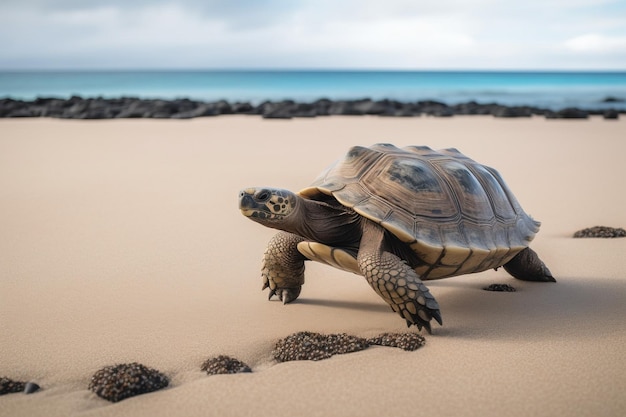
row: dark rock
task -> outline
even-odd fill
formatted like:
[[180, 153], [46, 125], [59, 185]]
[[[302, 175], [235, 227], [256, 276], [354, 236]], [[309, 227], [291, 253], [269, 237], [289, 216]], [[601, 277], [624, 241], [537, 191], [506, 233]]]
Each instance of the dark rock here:
[[594, 227], [583, 229], [578, 231], [574, 233], [573, 238], [611, 238], [626, 237], [626, 230], [622, 228], [616, 228], [604, 226], [594, 226]]
[[422, 100], [417, 102], [417, 106], [418, 105], [422, 107], [448, 107], [446, 103], [441, 102], [433, 100]]
[[418, 116], [421, 114], [420, 113], [409, 106], [404, 106], [398, 109], [394, 109], [390, 115], [389, 113], [390, 116], [397, 117], [413, 117]]
[[197, 117], [216, 116], [222, 114], [228, 114], [232, 113], [231, 106], [222, 106], [216, 103], [203, 103], [191, 111], [192, 117]]
[[6, 98], [8, 99], [0, 99], [0, 117], [9, 117], [9, 116], [16, 108], [16, 107], [20, 105], [20, 103], [15, 100]]
[[147, 101], [135, 100], [123, 106], [121, 111], [116, 115], [116, 118], [135, 118], [152, 117], [151, 107]]
[[317, 115], [320, 116], [326, 116], [330, 115], [330, 108], [332, 104], [332, 101], [328, 99], [319, 99], [312, 103], [312, 104], [315, 109]]
[[237, 102], [237, 103], [232, 104], [231, 109], [234, 114], [256, 114], [256, 110], [255, 107], [250, 104], [251, 103], [245, 102], [241, 103]]
[[209, 375], [225, 374], [246, 373], [252, 372], [251, 368], [245, 363], [231, 357], [224, 355], [219, 356], [207, 359], [201, 366], [201, 370], [205, 371]]
[[310, 103], [297, 102], [286, 100], [276, 102], [266, 101], [255, 107], [247, 102], [231, 104], [227, 101], [203, 102], [186, 99], [164, 100], [141, 99], [134, 97], [123, 97], [112, 99], [106, 99], [101, 97], [84, 99], [76, 95], [68, 99], [48, 98], [38, 98], [32, 101], [24, 101], [7, 98], [0, 100], [0, 117], [54, 117], [72, 119], [147, 118], [168, 118], [183, 119], [230, 114], [257, 114], [269, 119], [287, 119], [295, 117], [309, 117], [333, 115], [375, 115], [395, 117], [410, 117], [424, 114], [437, 117], [448, 117], [459, 114], [466, 115], [482, 115], [491, 114], [497, 117], [529, 117], [533, 115], [542, 115], [550, 119], [575, 119], [586, 118], [590, 115], [599, 115], [607, 119], [615, 119], [626, 110], [606, 109], [585, 109], [569, 108], [557, 111], [528, 106], [504, 106], [493, 103], [481, 104], [471, 101], [450, 106], [442, 102], [431, 100], [412, 102], [401, 102], [387, 99], [375, 101], [370, 99], [350, 100], [338, 100], [320, 99]]
[[40, 388], [41, 387], [37, 384], [33, 382], [29, 382], [25, 384], [25, 387], [23, 392], [26, 394], [31, 394], [37, 392]]
[[179, 112], [173, 114], [169, 117], [176, 119], [186, 119], [199, 117], [216, 116], [222, 114], [220, 109], [224, 109], [224, 112], [231, 113], [230, 105], [226, 107], [217, 103], [199, 103], [193, 108], [189, 105], [178, 106], [177, 108]]
[[294, 117], [295, 109], [295, 102], [288, 100], [284, 101], [278, 102], [266, 102], [262, 104], [262, 117], [269, 119], [290, 119]]
[[9, 378], [5, 377], [0, 377], [0, 395], [6, 395], [4, 394], [23, 392], [26, 384], [25, 382], [15, 381]]
[[367, 342], [371, 345], [376, 345], [392, 347], [396, 347], [408, 351], [414, 351], [421, 347], [425, 344], [425, 338], [419, 334], [410, 332], [405, 333], [384, 333], [376, 337], [367, 339]]
[[428, 100], [430, 101], [420, 101], [416, 104], [418, 111], [425, 114], [430, 116], [441, 117], [450, 117], [454, 115], [454, 110], [450, 107], [444, 103], [436, 101]]
[[156, 100], [152, 102], [152, 107], [151, 118], [169, 118], [180, 110], [178, 108], [173, 102], [165, 100]]
[[567, 108], [559, 111], [557, 113], [558, 118], [567, 119], [587, 119], [589, 115], [590, 114], [586, 111], [576, 108]]
[[106, 119], [113, 118], [115, 115], [114, 106], [111, 106], [106, 100], [98, 98], [99, 99], [73, 100], [71, 105], [67, 106], [57, 102], [52, 102], [47, 108], [50, 112], [46, 112], [45, 116], [54, 117], [76, 119]]
[[379, 101], [373, 101], [369, 99], [365, 99], [354, 102], [353, 106], [355, 111], [358, 113], [368, 115], [379, 115], [387, 112], [387, 107], [386, 103]]
[[112, 402], [117, 402], [130, 397], [155, 391], [167, 387], [169, 383], [169, 379], [163, 374], [158, 371], [137, 363], [131, 363], [105, 367], [96, 372], [92, 377], [88, 388], [102, 398]]
[[20, 108], [16, 109], [9, 113], [6, 117], [15, 118], [23, 118], [38, 117], [42, 114], [35, 109], [31, 107], [27, 107], [25, 108]]
[[315, 361], [329, 358], [336, 354], [341, 354], [359, 351], [367, 348], [369, 345], [365, 339], [345, 334], [334, 334], [326, 335], [310, 332], [298, 332], [278, 341], [273, 352], [274, 357], [277, 361], [282, 362], [298, 360], [311, 360]]
[[354, 110], [352, 105], [348, 102], [344, 101], [333, 101], [329, 107], [328, 112], [329, 115], [358, 115], [359, 113]]
[[492, 111], [492, 115], [496, 117], [503, 118], [532, 117], [532, 111], [527, 107], [516, 107], [500, 106], [496, 106]]
[[293, 117], [305, 117], [307, 118], [316, 117], [317, 115], [316, 109], [314, 105], [307, 103], [296, 103], [292, 108], [292, 113]]
[[421, 115], [421, 110], [419, 106], [415, 104], [411, 103], [403, 103], [395, 101], [388, 101], [386, 100], [382, 102], [385, 107], [385, 112], [380, 114], [380, 116], [397, 117], [412, 117]]
[[299, 103], [289, 100], [269, 103], [263, 106], [263, 111], [262, 115], [264, 118], [277, 119], [290, 119], [294, 117], [317, 117], [317, 112], [315, 106], [309, 103]]
[[469, 101], [471, 102], [456, 104], [458, 105], [453, 106], [453, 111], [458, 115], [483, 115], [492, 114], [492, 107], [495, 107], [495, 105], [485, 105], [479, 104], [474, 101]]
[[507, 284], [492, 284], [487, 287], [483, 288], [483, 289], [487, 291], [504, 292], [515, 292], [516, 290], [515, 288]]
[[219, 115], [220, 114], [232, 114], [234, 113], [232, 107], [228, 102], [224, 100], [220, 100], [219, 102], [213, 103], [213, 105], [216, 109]]
[[533, 115], [544, 116], [552, 111], [549, 110], [549, 109], [533, 107], [530, 107], [531, 111]]
[[451, 117], [455, 115], [455, 112], [450, 108], [448, 107], [437, 110], [432, 111], [431, 110], [430, 115], [437, 117]]
[[190, 119], [194, 117], [192, 111], [184, 111], [186, 112], [177, 113], [171, 116], [170, 118], [173, 119]]
[[363, 102], [351, 101], [340, 101], [336, 101], [331, 104], [327, 112], [331, 115], [341, 115], [358, 116], [366, 114], [363, 110], [367, 108], [367, 104], [361, 105], [358, 104]]
[[607, 103], [621, 103], [626, 102], [626, 100], [625, 99], [611, 96], [609, 96], [605, 98], [600, 102]]

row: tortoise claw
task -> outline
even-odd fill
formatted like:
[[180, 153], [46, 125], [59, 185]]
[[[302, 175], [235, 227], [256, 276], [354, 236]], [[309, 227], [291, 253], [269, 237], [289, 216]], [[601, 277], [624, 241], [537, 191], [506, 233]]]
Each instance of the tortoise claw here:
[[[271, 300], [275, 296], [277, 296], [279, 300], [286, 304], [290, 303], [295, 300], [299, 296], [301, 291], [301, 287], [297, 287], [295, 288], [280, 288], [270, 289], [268, 296], [268, 300]], [[264, 289], [268, 287], [264, 287]]]
[[427, 330], [428, 334], [432, 334], [432, 332], [430, 322], [426, 322], [424, 325], [425, 329]]
[[427, 332], [432, 335], [430, 323], [428, 322], [419, 322], [413, 323], [408, 320], [407, 321], [407, 327], [410, 327], [411, 325], [415, 325], [418, 329], [420, 331], [424, 328], [426, 328]]
[[438, 325], [442, 325], [442, 318], [439, 310], [436, 310], [432, 312], [432, 317], [440, 324]]
[[301, 287], [298, 287], [294, 288], [284, 288], [279, 290], [278, 292], [279, 298], [283, 303], [283, 304], [287, 304], [295, 300], [299, 296], [301, 289]]
[[406, 308], [406, 304], [400, 307], [400, 315], [404, 317], [408, 327], [414, 325], [421, 331], [424, 327], [430, 335], [432, 333], [431, 320], [433, 319], [442, 326], [442, 319], [440, 311], [436, 302], [433, 297], [432, 301], [437, 308], [435, 309], [430, 309], [425, 305], [421, 305], [418, 303], [414, 303], [408, 304], [409, 308]]

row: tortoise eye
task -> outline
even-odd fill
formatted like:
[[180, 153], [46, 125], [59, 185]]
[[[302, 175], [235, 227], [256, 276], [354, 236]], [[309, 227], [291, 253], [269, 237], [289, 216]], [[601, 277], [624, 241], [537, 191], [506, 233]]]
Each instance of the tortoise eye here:
[[270, 193], [266, 191], [262, 191], [261, 193], [257, 195], [257, 199], [260, 201], [267, 201], [270, 197]]

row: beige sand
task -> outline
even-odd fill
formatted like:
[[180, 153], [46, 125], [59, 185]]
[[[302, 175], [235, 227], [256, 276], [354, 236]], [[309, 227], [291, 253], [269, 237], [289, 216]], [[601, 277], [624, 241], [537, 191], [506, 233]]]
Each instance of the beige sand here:
[[[542, 119], [502, 120], [489, 117], [415, 118], [338, 117], [285, 121], [236, 116], [178, 121], [121, 120], [116, 121], [0, 120], [0, 375], [38, 382], [44, 390], [32, 395], [14, 394], [0, 397], [0, 416], [413, 416], [624, 416], [626, 409], [626, 240], [571, 239], [573, 231], [595, 225], [626, 226], [626, 163], [626, 120], [548, 121]], [[558, 279], [557, 285], [518, 282], [501, 270], [433, 282], [428, 285], [441, 304], [444, 326], [436, 326], [425, 347], [413, 353], [380, 347], [323, 361], [277, 364], [270, 359], [275, 340], [296, 331], [345, 332], [360, 336], [407, 330], [404, 324], [359, 276], [312, 264], [307, 267], [307, 281], [300, 299], [289, 306], [267, 301], [259, 276], [260, 257], [272, 232], [242, 217], [237, 208], [237, 190], [250, 185], [272, 185], [296, 190], [304, 186], [351, 145], [379, 142], [454, 147], [501, 172], [527, 211], [544, 223], [533, 245]], [[86, 390], [91, 375], [102, 366], [134, 360], [163, 371], [173, 379], [169, 389], [111, 404]], [[254, 374], [208, 377], [198, 369], [204, 358], [228, 353], [252, 365]], [[480, 289], [492, 283], [509, 283], [519, 290], [515, 293], [493, 293]]]

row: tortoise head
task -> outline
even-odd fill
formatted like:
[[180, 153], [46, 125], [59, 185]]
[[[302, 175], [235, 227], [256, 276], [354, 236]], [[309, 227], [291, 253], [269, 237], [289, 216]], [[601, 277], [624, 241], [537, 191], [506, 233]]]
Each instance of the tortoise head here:
[[290, 191], [282, 189], [262, 187], [255, 187], [253, 188], [246, 188], [239, 193], [239, 207], [243, 215], [255, 221], [270, 227], [283, 228], [278, 225], [283, 223], [295, 210], [299, 197]]

